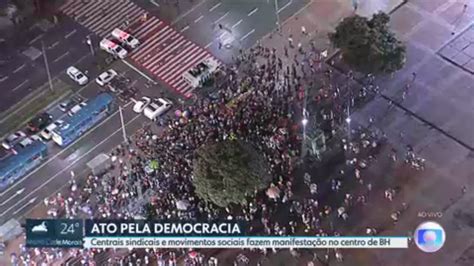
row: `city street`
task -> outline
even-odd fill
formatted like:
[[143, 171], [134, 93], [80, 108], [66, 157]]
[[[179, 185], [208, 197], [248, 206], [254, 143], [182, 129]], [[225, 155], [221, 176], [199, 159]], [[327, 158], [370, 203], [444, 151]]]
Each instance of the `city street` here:
[[88, 31], [70, 19], [65, 17], [58, 26], [48, 22], [38, 23], [33, 26], [25, 33], [20, 36], [16, 36], [1, 44], [1, 53], [6, 53], [9, 57], [8, 61], [0, 65], [0, 85], [2, 88], [2, 96], [0, 100], [0, 112], [4, 111], [37, 89], [48, 81], [48, 77], [43, 54], [43, 44], [50, 72], [52, 78], [65, 73], [66, 68], [84, 60], [90, 55], [89, 47], [85, 42]]
[[[31, 210], [36, 204], [41, 204], [44, 199], [65, 185], [71, 179], [71, 170], [78, 176], [82, 176], [89, 171], [86, 164], [98, 154], [112, 150], [117, 144], [123, 142], [123, 137], [118, 109], [114, 114], [108, 117], [68, 147], [62, 149], [52, 142], [48, 143], [49, 149], [49, 155], [45, 163], [15, 183], [6, 190], [0, 193], [0, 225], [12, 218], [20, 218]], [[117, 72], [129, 77], [139, 90], [137, 97], [144, 95], [150, 97], [164, 95], [176, 102], [175, 98], [167, 93], [164, 88], [155, 87], [151, 88], [144, 86], [147, 80], [123, 63], [119, 61], [112, 66]], [[134, 113], [131, 109], [133, 102], [129, 102], [124, 105], [124, 121], [127, 133], [131, 134], [146, 123], [150, 121], [142, 115]], [[90, 75], [91, 79], [88, 85], [80, 89], [76, 94], [86, 99], [93, 97], [98, 94], [99, 88]], [[64, 115], [54, 105], [48, 112], [60, 119]], [[83, 69], [89, 69], [84, 64]], [[91, 74], [98, 71], [94, 70]]]

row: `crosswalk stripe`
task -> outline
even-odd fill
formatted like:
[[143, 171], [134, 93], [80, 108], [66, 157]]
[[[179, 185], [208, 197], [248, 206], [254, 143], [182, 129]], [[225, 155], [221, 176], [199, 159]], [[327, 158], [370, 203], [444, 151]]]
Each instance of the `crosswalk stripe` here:
[[[166, 63], [158, 70], [160, 70], [159, 74], [162, 71], [166, 70], [167, 72], [162, 75], [162, 78], [165, 79], [171, 74], [181, 65], [185, 63], [189, 60], [200, 51], [200, 47], [196, 46], [191, 52], [187, 53], [179, 53], [177, 57], [173, 58], [174, 60]], [[183, 61], [178, 60], [180, 59], [182, 55], [190, 55]]]
[[151, 65], [152, 66], [158, 62], [165, 56], [188, 41], [189, 40], [185, 39], [183, 35], [178, 35], [178, 38], [177, 38], [170, 43], [165, 48], [161, 50], [147, 62], [150, 62], [144, 66], [147, 68]]
[[179, 76], [183, 73], [191, 68], [198, 61], [205, 57], [207, 55], [207, 51], [206, 50], [202, 50], [197, 53], [193, 54], [193, 55], [188, 57], [182, 64], [177, 66], [173, 71], [169, 71], [169, 72], [164, 79], [167, 82], [171, 84], [171, 81], [174, 81], [179, 74]]
[[[106, 8], [102, 6], [98, 6], [98, 8], [92, 11], [91, 12], [86, 19], [80, 22], [80, 23], [86, 27], [91, 29], [91, 30], [95, 31], [95, 27], [93, 27], [96, 23], [101, 21], [109, 17], [114, 15], [114, 12], [111, 12], [110, 5]], [[120, 8], [124, 3], [118, 2], [112, 4], [112, 8], [116, 8], [116, 7]]]
[[94, 17], [96, 12], [100, 12], [102, 10], [104, 6], [106, 6], [110, 5], [110, 2], [102, 2], [97, 5], [92, 0], [91, 3], [85, 4], [87, 5], [78, 6], [77, 9], [72, 11], [73, 15], [76, 19], [79, 19], [86, 15], [86, 17], [84, 18], [88, 19], [90, 17]]
[[172, 88], [174, 89], [178, 92], [184, 94], [188, 93], [194, 90], [194, 88], [182, 78], [181, 78], [179, 83], [178, 83]]
[[[209, 52], [188, 39], [180, 33], [130, 0], [89, 0], [85, 1], [79, 0], [71, 0], [63, 4], [59, 9], [65, 14], [75, 19], [78, 23], [92, 31], [99, 36], [109, 36], [114, 28], [122, 28], [123, 23], [127, 21], [130, 26], [124, 28], [137, 38], [141, 40], [141, 47], [132, 53], [130, 57], [131, 61], [145, 69], [178, 92], [184, 94], [187, 98], [194, 89], [181, 75], [207, 58], [214, 58]], [[151, 17], [145, 21], [136, 23], [145, 13]]]
[[134, 56], [136, 60], [140, 60], [147, 55], [152, 50], [158, 48], [159, 45], [163, 42], [173, 37], [177, 33], [173, 29], [167, 26], [166, 27], [156, 34], [153, 36], [157, 36], [154, 38], [150, 38], [151, 42], [147, 43], [146, 43], [145, 47], [144, 47], [140, 50]]
[[147, 25], [144, 27], [142, 27], [138, 29], [137, 30], [134, 34], [135, 37], [139, 38], [143, 38], [147, 35], [150, 30], [153, 30], [161, 25], [163, 22], [158, 20], [153, 17], [153, 19], [150, 19], [148, 20], [144, 23], [141, 25]]
[[115, 15], [116, 17], [105, 22], [101, 27], [102, 31], [99, 30], [99, 35], [105, 34], [104, 33], [112, 30], [127, 20], [129, 20], [130, 23], [132, 19], [133, 19], [137, 12], [143, 12], [143, 10], [139, 7], [135, 5], [136, 6], [133, 6], [129, 9], [119, 13]]
[[182, 74], [188, 71], [200, 62], [211, 56], [205, 51], [195, 57], [186, 64], [185, 64], [175, 72], [174, 76], [168, 77], [167, 82], [169, 84], [173, 86], [177, 81], [181, 78]]
[[[80, 2], [82, 1], [74, 1], [72, 0], [68, 3], [64, 4], [60, 9], [62, 12], [66, 14], [70, 12], [79, 6], [84, 5]], [[92, 1], [88, 3], [86, 4], [97, 4]]]
[[[103, 28], [103, 25], [109, 21], [111, 19], [117, 19], [117, 16], [120, 20], [120, 14], [126, 12], [129, 6], [133, 6], [135, 4], [131, 3], [122, 3], [119, 5], [114, 5], [114, 9], [107, 9], [107, 14], [103, 16], [98, 16], [94, 19], [90, 21], [88, 22], [90, 23], [85, 23], [86, 27], [88, 27], [92, 29], [92, 30], [96, 32]], [[120, 13], [117, 13], [116, 10], [121, 10]]]
[[[162, 60], [163, 62], [164, 63], [152, 69], [153, 74], [154, 73], [157, 72], [161, 72], [165, 66], [169, 66], [170, 67], [174, 66], [174, 63], [170, 64], [172, 65], [167, 64], [171, 61], [170, 60], [176, 57], [176, 54], [170, 54]], [[199, 48], [193, 43], [189, 41], [188, 42], [190, 45], [187, 44], [185, 48], [180, 52], [177, 54], [182, 54], [180, 53], [186, 54], [190, 51], [192, 51], [196, 50], [196, 47]], [[173, 61], [176, 62], [178, 61]]]

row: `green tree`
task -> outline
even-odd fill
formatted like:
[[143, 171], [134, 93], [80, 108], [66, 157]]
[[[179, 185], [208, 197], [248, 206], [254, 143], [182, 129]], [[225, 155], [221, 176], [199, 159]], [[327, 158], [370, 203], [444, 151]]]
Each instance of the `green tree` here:
[[389, 29], [389, 25], [390, 17], [386, 14], [381, 12], [376, 14], [369, 20], [367, 18], [356, 15], [346, 18], [336, 27], [335, 31], [328, 35], [333, 45], [341, 50], [344, 62], [345, 62], [356, 71], [364, 73], [391, 73], [400, 69], [404, 66], [406, 59], [406, 48], [395, 36]]
[[196, 151], [195, 158], [193, 164], [193, 182], [197, 196], [204, 200], [215, 204], [221, 207], [226, 207], [232, 204], [245, 204], [247, 197], [255, 195], [255, 192], [266, 187], [270, 178], [268, 175], [267, 167], [263, 159], [251, 144], [238, 140], [229, 140], [221, 142], [205, 144]]

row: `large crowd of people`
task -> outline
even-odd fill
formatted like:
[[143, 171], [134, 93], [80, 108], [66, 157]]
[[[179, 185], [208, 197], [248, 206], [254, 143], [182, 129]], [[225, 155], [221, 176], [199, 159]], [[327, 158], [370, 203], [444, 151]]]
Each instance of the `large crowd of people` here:
[[[328, 138], [333, 138], [348, 117], [346, 110], [378, 88], [371, 84], [355, 90], [349, 87], [354, 78], [350, 75], [341, 82], [335, 79], [331, 70], [323, 67], [321, 55], [313, 46], [306, 51], [302, 47], [293, 60], [282, 60], [288, 53], [280, 54], [274, 49], [264, 47], [260, 44], [246, 52], [242, 51], [234, 58], [236, 63], [223, 69], [215, 78], [216, 92], [208, 97], [200, 97], [191, 105], [160, 120], [160, 131], [151, 126], [142, 128], [110, 154], [114, 167], [103, 176], [89, 175], [84, 182], [71, 179], [69, 191], [60, 193], [44, 200], [49, 209], [48, 214], [53, 217], [115, 218], [194, 219], [210, 219], [223, 218], [249, 221], [253, 234], [272, 235], [310, 234], [324, 236], [341, 234], [340, 229], [334, 227], [334, 220], [345, 221], [350, 218], [350, 209], [357, 205], [364, 205], [373, 184], [365, 181], [361, 173], [374, 158], [380, 146], [381, 135], [359, 128], [352, 128], [339, 139], [337, 148], [346, 156], [346, 163], [336, 169], [332, 176], [326, 180], [318, 180], [308, 172], [301, 176], [304, 186], [303, 191], [295, 195], [296, 169], [302, 165], [302, 120], [308, 111], [325, 131]], [[254, 145], [268, 163], [273, 179], [269, 187], [272, 193], [267, 190], [261, 191], [242, 208], [220, 208], [199, 199], [194, 192], [193, 181], [193, 152], [205, 143], [222, 141], [229, 139], [240, 139]], [[119, 265], [142, 265], [154, 260], [159, 265], [175, 265], [181, 257], [189, 265], [202, 265], [207, 258], [202, 254], [191, 257], [185, 250], [148, 250], [128, 252], [124, 255], [109, 255], [103, 263], [115, 263]], [[114, 251], [84, 250], [71, 250], [71, 254], [84, 265], [93, 265], [98, 253], [118, 254]], [[45, 262], [64, 257], [64, 252], [57, 250], [35, 250], [36, 257], [52, 256]], [[323, 251], [323, 255], [314, 253], [314, 259], [324, 262], [330, 261], [330, 251]], [[24, 263], [33, 260], [26, 250], [19, 257]], [[351, 192], [350, 183], [358, 184], [363, 188], [360, 193]], [[342, 254], [338, 249], [333, 252], [335, 260], [343, 260]], [[390, 200], [396, 192], [387, 189], [385, 196]], [[376, 228], [367, 228], [367, 234], [376, 234]], [[239, 254], [237, 261], [246, 261], [244, 254]], [[299, 256], [299, 251], [291, 250], [292, 255]], [[269, 250], [260, 250], [263, 255], [269, 254]], [[212, 257], [213, 265], [217, 265], [216, 259]], [[311, 95], [307, 89], [315, 90]]]

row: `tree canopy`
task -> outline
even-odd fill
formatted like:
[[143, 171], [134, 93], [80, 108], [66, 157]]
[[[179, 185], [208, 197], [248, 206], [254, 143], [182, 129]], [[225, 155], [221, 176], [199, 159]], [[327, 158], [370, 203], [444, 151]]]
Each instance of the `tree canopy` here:
[[344, 61], [356, 71], [364, 73], [392, 73], [402, 68], [406, 59], [406, 48], [395, 36], [390, 30], [388, 25], [390, 18], [387, 14], [380, 12], [375, 15], [369, 20], [363, 16], [355, 15], [346, 18], [336, 27], [335, 32], [328, 34], [333, 45], [341, 50]]
[[196, 152], [193, 164], [193, 182], [197, 196], [207, 202], [211, 202], [221, 207], [226, 207], [232, 204], [245, 204], [248, 196], [254, 196], [255, 192], [266, 187], [269, 180], [268, 170], [264, 160], [251, 144], [238, 140], [229, 140], [227, 141], [212, 143], [208, 143], [199, 148]]

